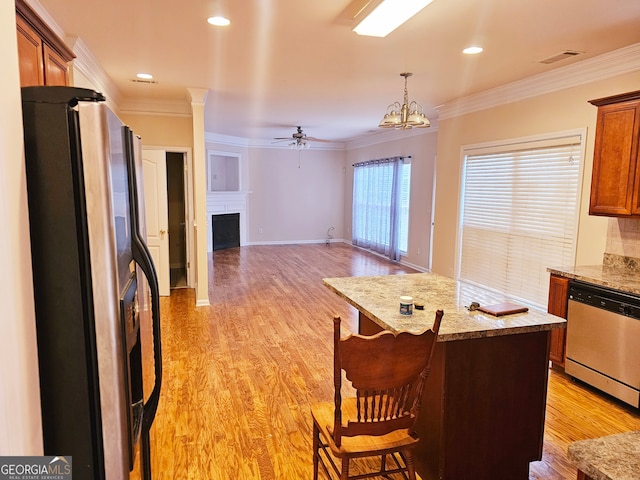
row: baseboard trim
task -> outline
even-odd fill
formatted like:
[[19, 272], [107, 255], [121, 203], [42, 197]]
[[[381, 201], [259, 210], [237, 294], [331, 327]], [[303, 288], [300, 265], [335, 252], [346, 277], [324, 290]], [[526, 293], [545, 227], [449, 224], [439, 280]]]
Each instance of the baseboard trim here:
[[423, 266], [417, 265], [407, 261], [403, 260], [402, 256], [401, 259], [399, 263], [403, 265], [419, 271], [423, 273], [430, 273], [429, 269]]
[[[284, 245], [307, 244], [326, 244], [328, 240], [324, 239], [317, 239], [315, 240], [293, 240], [271, 241], [260, 241], [248, 242], [241, 246], [247, 246], [270, 245]], [[344, 239], [331, 239], [329, 243], [347, 243]]]

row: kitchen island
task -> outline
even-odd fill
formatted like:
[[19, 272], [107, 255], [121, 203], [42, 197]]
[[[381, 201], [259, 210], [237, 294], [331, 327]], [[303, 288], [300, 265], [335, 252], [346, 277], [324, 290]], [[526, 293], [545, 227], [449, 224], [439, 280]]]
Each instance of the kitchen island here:
[[[444, 314], [416, 430], [422, 439], [415, 454], [416, 468], [423, 480], [528, 480], [529, 462], [541, 459], [542, 452], [548, 371], [550, 330], [566, 326], [564, 319], [531, 308], [528, 312], [497, 317], [465, 308], [475, 302], [484, 305], [499, 303], [506, 300], [491, 292], [434, 273], [366, 277], [330, 278], [323, 280], [324, 284], [359, 310], [359, 333], [370, 335], [382, 330], [420, 332], [432, 326], [436, 309], [442, 309]], [[424, 310], [414, 310], [411, 316], [399, 314], [399, 298], [405, 294], [424, 304]]]

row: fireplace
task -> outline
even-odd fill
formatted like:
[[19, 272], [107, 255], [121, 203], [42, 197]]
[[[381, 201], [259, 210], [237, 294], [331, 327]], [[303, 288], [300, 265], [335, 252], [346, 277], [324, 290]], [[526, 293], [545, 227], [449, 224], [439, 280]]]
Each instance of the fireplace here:
[[231, 213], [229, 214], [222, 214], [212, 215], [212, 235], [213, 251], [236, 247], [240, 247], [240, 226], [239, 228], [240, 217], [240, 213]]

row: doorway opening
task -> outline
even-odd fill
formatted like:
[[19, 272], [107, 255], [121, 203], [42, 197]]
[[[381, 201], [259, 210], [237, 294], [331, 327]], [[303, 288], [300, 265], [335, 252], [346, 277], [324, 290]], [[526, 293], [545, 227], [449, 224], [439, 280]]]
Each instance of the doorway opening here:
[[186, 220], [187, 208], [185, 197], [186, 192], [185, 183], [185, 157], [184, 153], [166, 152], [167, 186], [169, 241], [170, 288], [188, 288], [188, 265]]

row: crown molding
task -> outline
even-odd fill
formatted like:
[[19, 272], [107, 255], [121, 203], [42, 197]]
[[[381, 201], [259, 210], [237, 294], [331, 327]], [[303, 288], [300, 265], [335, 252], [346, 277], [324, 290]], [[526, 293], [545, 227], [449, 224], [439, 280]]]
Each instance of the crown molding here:
[[440, 120], [450, 118], [541, 95], [610, 78], [640, 70], [640, 42], [623, 48], [547, 72], [534, 75], [522, 80], [511, 83], [472, 95], [460, 98], [436, 107]]
[[192, 112], [191, 104], [187, 101], [171, 101], [149, 100], [139, 100], [128, 98], [123, 101], [119, 108], [121, 112], [133, 115], [158, 115], [165, 116], [192, 117]]
[[205, 142], [214, 143], [225, 145], [243, 147], [249, 147], [249, 140], [245, 138], [234, 136], [219, 134], [214, 133], [205, 131]]
[[25, 2], [46, 24], [59, 38], [66, 38], [66, 34], [49, 13], [40, 3], [38, 0], [25, 0]]
[[118, 88], [102, 67], [91, 51], [80, 37], [67, 37], [71, 44], [76, 57], [73, 63], [73, 69], [80, 72], [94, 83], [99, 91], [104, 94], [108, 102], [119, 106], [122, 100], [122, 96]]

